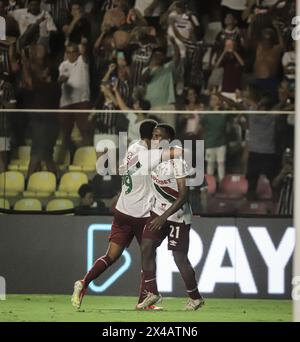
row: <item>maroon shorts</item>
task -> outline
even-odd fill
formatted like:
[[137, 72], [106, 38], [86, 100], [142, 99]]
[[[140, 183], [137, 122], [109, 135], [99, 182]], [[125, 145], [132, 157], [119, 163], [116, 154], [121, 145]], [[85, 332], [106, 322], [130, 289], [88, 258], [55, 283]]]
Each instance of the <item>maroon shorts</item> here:
[[156, 246], [158, 247], [167, 236], [168, 238], [168, 250], [180, 250], [188, 252], [189, 246], [189, 241], [190, 225], [183, 223], [174, 222], [170, 221], [167, 221], [160, 230], [152, 231], [148, 228], [151, 221], [155, 219], [158, 215], [152, 212], [151, 213], [151, 217], [147, 221], [146, 225], [143, 232], [143, 239], [149, 239], [157, 242]]
[[140, 246], [142, 240], [142, 236], [144, 227], [148, 219], [149, 218], [136, 218], [125, 214], [118, 211], [118, 210], [114, 209], [114, 219], [112, 225], [111, 232], [109, 237], [109, 241], [117, 244], [120, 246], [129, 247], [129, 246], [135, 236]]

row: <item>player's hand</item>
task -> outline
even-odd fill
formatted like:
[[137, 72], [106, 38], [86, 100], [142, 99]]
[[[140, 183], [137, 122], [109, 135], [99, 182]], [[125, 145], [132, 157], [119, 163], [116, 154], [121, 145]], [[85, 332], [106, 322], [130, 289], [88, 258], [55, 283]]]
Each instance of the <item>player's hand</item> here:
[[167, 219], [163, 216], [160, 216], [154, 219], [154, 220], [150, 222], [149, 229], [152, 231], [158, 230], [162, 229], [163, 225], [166, 223]]

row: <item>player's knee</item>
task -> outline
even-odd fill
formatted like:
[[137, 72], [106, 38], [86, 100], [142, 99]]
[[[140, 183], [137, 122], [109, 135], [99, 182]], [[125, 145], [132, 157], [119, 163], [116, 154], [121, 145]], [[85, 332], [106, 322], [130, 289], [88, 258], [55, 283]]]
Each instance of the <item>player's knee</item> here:
[[155, 255], [155, 248], [152, 242], [153, 241], [148, 240], [144, 240], [141, 246], [142, 257], [143, 256], [145, 258], [149, 258]]

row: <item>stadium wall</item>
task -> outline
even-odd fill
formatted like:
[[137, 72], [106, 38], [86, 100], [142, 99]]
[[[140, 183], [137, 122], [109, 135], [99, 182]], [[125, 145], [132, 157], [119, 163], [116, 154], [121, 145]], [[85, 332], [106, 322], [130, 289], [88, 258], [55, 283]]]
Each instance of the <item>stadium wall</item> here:
[[[245, 298], [290, 298], [292, 273], [292, 257], [295, 241], [295, 233], [291, 219], [252, 218], [204, 218], [194, 217], [190, 239], [191, 243], [189, 253], [190, 259], [195, 268], [200, 290], [206, 297]], [[74, 281], [81, 278], [97, 257], [105, 254], [112, 217], [42, 216], [17, 216], [3, 215], [0, 219], [0, 276], [5, 279], [7, 292], [17, 294], [71, 294]], [[138, 244], [134, 241], [130, 247], [113, 267], [105, 273], [101, 279], [91, 284], [89, 294], [108, 295], [138, 295], [140, 271], [140, 260]], [[159, 289], [164, 296], [185, 296], [184, 285], [164, 241], [157, 254], [157, 272]]]

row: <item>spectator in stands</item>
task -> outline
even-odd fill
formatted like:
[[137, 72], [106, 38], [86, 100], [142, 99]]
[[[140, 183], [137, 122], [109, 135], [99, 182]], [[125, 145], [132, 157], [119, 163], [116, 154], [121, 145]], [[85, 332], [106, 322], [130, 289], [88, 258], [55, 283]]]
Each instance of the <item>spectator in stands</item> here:
[[57, 30], [57, 29], [51, 16], [47, 11], [41, 11], [40, 1], [36, 0], [29, 0], [27, 8], [22, 8], [13, 10], [10, 14], [18, 23], [21, 36], [20, 44], [23, 46], [29, 45], [33, 41], [38, 42], [42, 42], [48, 45], [49, 41], [50, 33]]
[[16, 108], [16, 102], [15, 93], [12, 84], [8, 80], [6, 74], [0, 74], [0, 169], [0, 173], [6, 171], [7, 167], [7, 154], [10, 150], [10, 137], [11, 135], [9, 122], [7, 113], [1, 111], [1, 109], [12, 109]]
[[116, 199], [119, 195], [120, 190], [122, 181], [120, 176], [118, 175], [110, 175], [102, 176], [98, 174], [93, 178], [92, 182], [94, 193], [96, 199], [106, 199], [110, 201], [112, 203], [114, 203]]
[[[226, 13], [224, 20], [224, 27], [217, 35], [210, 54], [209, 63], [209, 69], [214, 65], [214, 69], [212, 70], [212, 74], [210, 75], [209, 84], [211, 87], [216, 86], [220, 88], [223, 81], [223, 87], [226, 87], [224, 83], [229, 82], [228, 77], [228, 72], [230, 72], [230, 65], [233, 70], [235, 65], [238, 71], [239, 71], [242, 49], [244, 45], [244, 41], [242, 37], [241, 31], [237, 25], [238, 21], [232, 11]], [[234, 58], [225, 58], [227, 75], [224, 75], [223, 65], [220, 65], [223, 60], [222, 57], [236, 57]], [[240, 74], [235, 69], [235, 74]]]
[[284, 74], [287, 79], [291, 82], [295, 81], [296, 54], [295, 49], [295, 40], [294, 40], [290, 38], [287, 50], [283, 55], [282, 60], [282, 65], [284, 69]]
[[[277, 33], [277, 38], [274, 31], [272, 28], [264, 29], [262, 33], [262, 37], [257, 46], [256, 53], [254, 68], [254, 73], [257, 80], [258, 85], [272, 96], [277, 98], [277, 91], [279, 76], [279, 71], [281, 63], [281, 58], [285, 48], [285, 45], [277, 23], [275, 21], [273, 25], [274, 25]], [[278, 39], [279, 43], [276, 43], [276, 39]]]
[[94, 204], [94, 199], [93, 188], [91, 185], [87, 184], [84, 184], [79, 188], [78, 193], [80, 197], [80, 207], [83, 208], [92, 208]]
[[[203, 129], [203, 134], [205, 146], [205, 157], [207, 164], [207, 175], [215, 175], [215, 166], [217, 162], [218, 181], [221, 182], [225, 175], [226, 144], [226, 115], [220, 113], [218, 114], [208, 114], [203, 116], [201, 122]], [[221, 110], [221, 106], [222, 104], [220, 99], [216, 94], [212, 94], [210, 98], [210, 109], [216, 111]]]
[[[276, 131], [278, 136], [277, 140], [278, 150], [282, 155], [286, 147], [293, 149], [294, 147], [294, 131], [295, 115], [293, 114], [285, 115], [287, 114], [283, 114], [278, 116], [278, 122]], [[294, 91], [293, 84], [287, 79], [283, 79], [280, 83], [278, 90], [279, 102], [272, 108], [274, 110], [295, 111]]]
[[48, 0], [47, 3], [49, 3], [50, 11], [56, 26], [60, 31], [66, 22], [69, 16], [69, 12], [71, 3], [71, 0]]
[[[61, 63], [59, 67], [59, 82], [61, 85], [61, 90], [60, 107], [63, 109], [75, 109], [77, 110], [90, 109], [90, 85], [89, 68], [86, 59], [86, 43], [83, 39], [81, 46], [81, 52], [77, 44], [71, 43], [66, 46], [66, 60]], [[83, 138], [83, 145], [91, 145], [91, 137], [88, 119], [88, 114], [80, 113], [76, 113], [72, 114], [61, 114], [61, 118], [63, 134], [63, 144], [69, 149], [71, 142], [71, 134], [73, 127], [75, 121]]]
[[166, 62], [166, 55], [164, 51], [157, 49], [153, 54], [148, 68], [145, 69], [143, 73], [144, 80], [146, 84], [146, 99], [150, 102], [153, 109], [162, 109], [173, 108], [176, 102], [174, 84], [174, 75], [176, 71], [176, 67], [179, 65], [180, 57], [179, 50], [174, 39], [173, 42], [175, 49], [175, 53], [172, 60], [170, 62]]
[[[118, 132], [128, 130], [130, 140], [134, 140], [139, 122], [151, 116], [140, 112], [150, 107], [158, 110], [183, 108], [191, 111], [204, 109], [195, 96], [211, 95], [211, 90], [218, 88], [220, 103], [209, 108], [229, 110], [269, 109], [282, 110], [294, 110], [295, 66], [295, 43], [290, 39], [292, 28], [291, 20], [295, 13], [296, 1], [266, 0], [213, 0], [209, 1], [183, 0], [90, 0], [85, 2], [76, 0], [0, 0], [0, 15], [6, 19], [6, 40], [0, 41], [0, 79], [4, 73], [9, 75], [9, 82], [16, 95], [17, 108], [54, 108], [60, 99], [60, 108], [74, 110], [91, 109], [90, 103], [95, 103], [94, 107], [105, 111], [94, 116], [82, 113], [60, 114], [64, 147], [71, 148], [71, 130], [78, 125], [83, 145], [92, 145], [93, 135], [101, 139], [108, 136], [112, 139], [118, 138]], [[246, 166], [248, 125], [235, 117], [224, 120], [224, 116], [204, 117], [204, 121], [209, 120], [206, 129], [206, 143], [213, 149], [226, 145], [226, 167], [222, 168], [223, 149], [218, 169], [219, 178], [223, 177], [224, 172], [241, 169], [238, 160], [243, 152]], [[293, 149], [294, 115], [281, 115], [274, 123], [271, 117], [250, 117], [250, 170], [253, 165], [253, 153], [268, 154], [264, 162], [273, 158], [273, 144], [272, 135], [276, 137], [274, 150], [282, 155], [286, 147]], [[16, 147], [28, 143], [28, 138], [34, 138], [34, 145], [37, 146], [37, 130], [45, 131], [45, 126], [39, 121], [43, 116], [18, 113], [9, 116], [10, 136], [12, 143], [12, 154], [17, 151]], [[198, 115], [180, 116], [181, 136], [194, 139], [201, 137], [202, 123]], [[257, 80], [256, 87], [263, 89], [258, 101], [240, 101], [243, 85], [250, 77]], [[43, 122], [50, 126], [45, 144], [49, 147], [49, 138], [51, 134], [53, 144], [57, 133], [55, 116], [48, 118]], [[258, 142], [262, 135], [264, 125], [266, 125], [266, 139], [257, 150], [254, 140], [258, 134]], [[163, 120], [174, 126], [176, 114], [164, 116]], [[54, 84], [58, 77], [61, 94], [55, 90]], [[113, 113], [109, 110], [121, 108], [124, 113]], [[128, 108], [135, 108], [135, 113], [127, 115]], [[184, 89], [188, 89], [188, 100], [186, 105]], [[32, 163], [29, 169], [36, 170], [40, 167]], [[99, 83], [107, 73], [107, 78], [101, 85], [99, 90]], [[210, 173], [214, 166], [207, 164]], [[113, 87], [117, 83], [118, 87], [116, 94]], [[34, 131], [28, 130], [28, 122]], [[231, 130], [227, 131], [223, 126], [229, 126]], [[240, 153], [240, 137], [243, 145]], [[174, 57], [172, 62], [166, 56]], [[44, 79], [51, 75], [49, 82]], [[118, 96], [124, 103], [117, 101]]]
[[276, 214], [281, 215], [293, 215], [294, 197], [294, 178], [293, 159], [293, 155], [291, 149], [287, 148], [283, 156], [282, 161], [282, 168], [279, 174], [274, 178], [273, 183], [273, 187], [276, 191], [276, 197], [277, 203]]
[[131, 104], [131, 98], [130, 75], [130, 70], [127, 64], [124, 53], [120, 51], [117, 54], [117, 59], [116, 63], [111, 63], [108, 68], [107, 72], [102, 80], [102, 85], [110, 85], [114, 86], [116, 84], [118, 85], [118, 89], [122, 97], [128, 106]]
[[223, 79], [221, 91], [224, 93], [228, 93], [231, 95], [235, 95], [236, 90], [240, 90], [242, 87], [242, 69], [245, 63], [241, 55], [237, 52], [235, 42], [232, 40], [227, 40], [225, 44], [224, 50], [218, 60], [216, 64], [215, 68], [222, 67], [223, 69]]
[[[202, 140], [203, 136], [203, 132], [201, 122], [202, 115], [199, 113], [191, 113], [187, 114], [179, 115], [177, 121], [177, 129], [178, 135], [181, 141], [187, 140], [191, 141], [193, 147], [192, 151], [193, 161], [193, 166], [195, 166], [196, 158], [195, 160], [196, 154], [196, 146], [195, 144], [197, 140]], [[190, 87], [185, 91], [186, 99], [184, 110], [191, 111], [197, 111], [201, 112], [205, 109], [204, 104], [200, 102], [198, 88]]]
[[[196, 16], [191, 11], [186, 1], [175, 1], [170, 7], [168, 11], [168, 16], [167, 20], [168, 24], [167, 32], [168, 36], [168, 55], [174, 54], [174, 50], [178, 48], [180, 55], [177, 68], [175, 81], [176, 83], [176, 92], [180, 97], [183, 93], [185, 76], [188, 77], [185, 73], [186, 65], [193, 60], [193, 55], [197, 49], [197, 43], [200, 39], [200, 24]], [[190, 77], [194, 74], [190, 70], [186, 70]], [[201, 64], [201, 59], [194, 64]], [[196, 55], [201, 58], [201, 54]], [[202, 75], [197, 75], [200, 76], [200, 81]]]
[[229, 116], [227, 121], [226, 138], [227, 142], [226, 153], [226, 167], [227, 173], [234, 174], [243, 174], [244, 170], [243, 165], [244, 143], [243, 138], [242, 128], [240, 122], [241, 118], [237, 115]]
[[231, 44], [235, 46], [235, 50], [240, 54], [245, 43], [240, 30], [238, 26], [238, 21], [233, 12], [228, 12], [225, 17], [224, 22], [224, 27], [222, 31], [217, 35], [215, 43], [213, 53], [217, 54], [217, 59], [221, 55], [224, 50], [226, 46], [226, 43], [230, 40]]
[[62, 28], [65, 34], [66, 40], [66, 44], [71, 43], [80, 44], [84, 38], [85, 42], [90, 42], [91, 29], [89, 21], [85, 14], [83, 9], [82, 2], [77, 0], [78, 1], [72, 1], [71, 6], [71, 17], [67, 24], [65, 24]]
[[78, 193], [80, 197], [80, 201], [79, 205], [75, 210], [75, 214], [78, 215], [89, 215], [103, 213], [108, 213], [109, 211], [105, 206], [105, 204], [100, 200], [95, 200], [94, 191], [94, 186], [91, 184], [84, 184], [79, 188]]
[[[147, 114], [139, 112], [144, 111], [150, 110], [151, 106], [150, 102], [144, 99], [144, 92], [138, 89], [137, 88], [133, 98], [133, 108], [137, 113], [127, 113], [128, 127], [128, 140], [129, 144], [140, 139], [139, 129], [140, 123], [147, 118]], [[116, 85], [113, 89], [115, 98], [118, 108], [126, 112], [131, 109], [127, 106], [118, 89], [119, 87]]]
[[[183, 141], [185, 139], [190, 139], [191, 137], [201, 139], [202, 135], [201, 118], [201, 114], [199, 113], [197, 114], [185, 114], [178, 116], [177, 125], [178, 128], [177, 131]], [[184, 110], [189, 111], [202, 111], [205, 109], [204, 104], [200, 102], [199, 97], [199, 93], [198, 89], [193, 87], [189, 87], [185, 92], [186, 97], [185, 102]]]
[[[246, 176], [248, 180], [248, 197], [251, 201], [256, 199], [256, 190], [258, 179], [261, 174], [265, 174], [271, 184], [278, 171], [278, 157], [276, 153], [275, 135], [276, 115], [272, 115], [265, 113], [267, 114], [253, 114], [249, 116], [249, 139], [248, 146], [249, 154], [248, 159], [247, 174]], [[256, 84], [250, 84], [248, 87], [247, 99], [249, 104], [253, 110], [265, 110], [266, 112], [272, 108], [273, 101], [269, 95], [265, 95], [264, 91], [258, 88]]]
[[151, 34], [152, 31], [149, 30], [149, 28], [145, 28], [143, 27], [136, 31], [135, 35], [129, 47], [132, 52], [131, 75], [131, 85], [133, 89], [138, 86], [143, 86], [143, 81], [142, 74], [143, 70], [149, 66], [153, 51], [153, 49], [158, 47], [158, 43], [156, 37]]
[[188, 6], [185, 1], [175, 1], [170, 7], [168, 11], [168, 30], [169, 48], [171, 52], [174, 47], [173, 40], [174, 40], [179, 49], [181, 58], [183, 60], [186, 56], [186, 50], [187, 46], [185, 45], [186, 40], [191, 40], [196, 41], [196, 38], [199, 34], [200, 25], [198, 20], [196, 16], [191, 12]]
[[120, 131], [126, 131], [128, 126], [128, 121], [123, 113], [110, 113], [109, 111], [113, 110], [118, 109], [118, 104], [116, 99], [113, 93], [113, 88], [116, 87], [120, 90], [118, 81], [117, 77], [112, 75], [116, 75], [117, 65], [113, 63], [109, 65], [108, 71], [102, 80], [100, 88], [100, 92], [96, 102], [95, 107], [97, 109], [107, 110], [107, 113], [93, 113], [89, 116], [89, 120], [94, 122], [95, 126], [95, 135], [99, 135], [99, 138], [95, 139], [94, 136], [94, 143], [96, 147], [96, 140], [99, 140], [103, 134], [108, 134], [114, 136], [117, 140], [117, 136]]
[[[34, 113], [30, 114], [30, 119], [29, 123], [31, 135], [30, 136], [32, 140], [30, 161], [28, 171], [28, 178], [33, 172], [41, 171], [42, 167], [41, 163], [44, 162], [47, 170], [58, 176], [58, 171], [57, 166], [54, 161], [54, 149], [59, 133], [59, 123], [57, 113], [48, 113], [42, 112], [40, 113]], [[31, 94], [32, 98], [31, 103], [33, 109], [58, 109], [59, 107], [60, 88], [53, 76], [47, 67], [38, 74], [32, 74], [32, 90]], [[38, 92], [34, 90], [38, 88]]]

